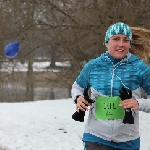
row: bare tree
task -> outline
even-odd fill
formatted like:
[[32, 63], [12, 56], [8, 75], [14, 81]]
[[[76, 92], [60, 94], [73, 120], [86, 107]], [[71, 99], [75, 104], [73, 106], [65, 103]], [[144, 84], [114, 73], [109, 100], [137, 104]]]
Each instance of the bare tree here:
[[[0, 60], [1, 66], [7, 61], [14, 65], [11, 70], [15, 70], [15, 62], [27, 63], [28, 65], [27, 72], [20, 72], [10, 71], [10, 73], [6, 72], [1, 73], [0, 80], [0, 96], [8, 94], [4, 90], [4, 85], [8, 85], [8, 83], [12, 83], [15, 89], [13, 93], [15, 98], [16, 99], [20, 98], [19, 86], [26, 87], [24, 95], [24, 100], [35, 100], [35, 87], [61, 88], [71, 88], [72, 84], [86, 62], [98, 56], [106, 50], [104, 43], [105, 32], [111, 24], [121, 21], [126, 23], [133, 27], [135, 26], [150, 29], [150, 5], [149, 0], [91, 0], [76, 0], [72, 1], [68, 0], [21, 0], [14, 0], [11, 4], [9, 0], [0, 0], [0, 15], [1, 21], [0, 28], [1, 32], [0, 39]], [[20, 43], [20, 53], [13, 59], [6, 59], [3, 52], [4, 46], [8, 43], [17, 39]], [[51, 63], [46, 67], [47, 71], [39, 72], [34, 72], [33, 65], [36, 61], [40, 62], [47, 61]], [[57, 66], [55, 62], [69, 62], [71, 66]], [[55, 68], [59, 72], [53, 72], [50, 70]], [[5, 100], [10, 98], [5, 96]]]

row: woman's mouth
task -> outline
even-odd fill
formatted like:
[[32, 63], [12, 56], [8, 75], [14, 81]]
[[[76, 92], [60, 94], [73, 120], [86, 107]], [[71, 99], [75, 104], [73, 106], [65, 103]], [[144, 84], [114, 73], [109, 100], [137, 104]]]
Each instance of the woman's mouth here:
[[117, 50], [119, 52], [124, 52], [124, 50], [119, 50], [121, 49]]

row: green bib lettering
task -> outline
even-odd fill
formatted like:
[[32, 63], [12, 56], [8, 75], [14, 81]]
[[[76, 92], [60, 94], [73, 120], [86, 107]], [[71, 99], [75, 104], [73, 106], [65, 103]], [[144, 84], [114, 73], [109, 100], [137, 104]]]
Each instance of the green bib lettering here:
[[121, 100], [119, 96], [111, 97], [103, 97], [97, 96], [96, 99], [96, 104], [95, 115], [95, 119], [100, 119], [104, 120], [109, 119], [109, 120], [114, 119], [119, 119], [124, 118], [124, 108], [119, 106], [119, 105], [121, 101]]

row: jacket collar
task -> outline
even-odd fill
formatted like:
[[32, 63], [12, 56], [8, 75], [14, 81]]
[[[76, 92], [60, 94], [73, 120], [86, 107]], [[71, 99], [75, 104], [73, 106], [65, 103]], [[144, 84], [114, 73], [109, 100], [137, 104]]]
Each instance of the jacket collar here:
[[[129, 51], [124, 58], [119, 61], [121, 63], [130, 63], [134, 62], [138, 60], [140, 60], [140, 58], [135, 55], [130, 53]], [[109, 52], [106, 51], [105, 53], [101, 54], [100, 58], [101, 60], [106, 62], [109, 63], [111, 62], [112, 63], [110, 59], [110, 58], [105, 54]], [[117, 62], [117, 64], [118, 64], [118, 63]]]
[[110, 63], [110, 62], [114, 65], [121, 63], [127, 63], [131, 55], [132, 54], [128, 52], [124, 58], [120, 59], [116, 59], [111, 56], [108, 52], [107, 50], [106, 52], [101, 55], [102, 60], [108, 62], [106, 63]]

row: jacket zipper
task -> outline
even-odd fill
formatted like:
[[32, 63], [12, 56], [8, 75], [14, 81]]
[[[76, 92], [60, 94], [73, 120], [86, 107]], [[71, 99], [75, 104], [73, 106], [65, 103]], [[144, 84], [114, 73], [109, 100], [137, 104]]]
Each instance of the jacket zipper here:
[[[113, 96], [113, 85], [115, 73], [115, 69], [117, 69], [118, 65], [113, 65], [112, 75], [111, 82], [111, 96]], [[111, 142], [113, 138], [114, 126], [115, 126], [114, 123], [115, 125], [114, 119], [111, 123], [112, 129], [111, 140]], [[123, 64], [124, 63], [120, 63], [119, 66]]]
[[114, 72], [115, 70], [113, 65], [112, 75], [111, 82], [111, 98], [113, 95], [113, 84], [114, 76]]

